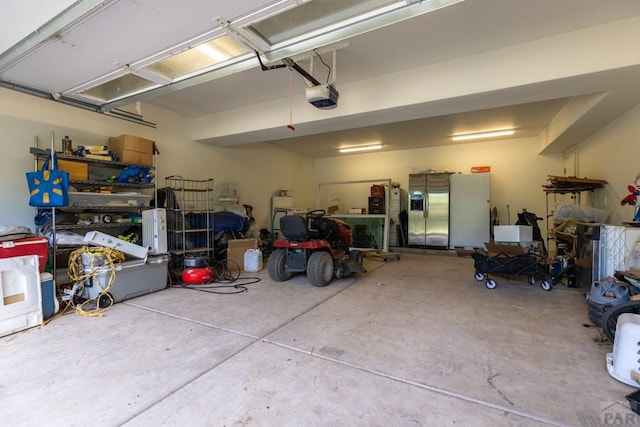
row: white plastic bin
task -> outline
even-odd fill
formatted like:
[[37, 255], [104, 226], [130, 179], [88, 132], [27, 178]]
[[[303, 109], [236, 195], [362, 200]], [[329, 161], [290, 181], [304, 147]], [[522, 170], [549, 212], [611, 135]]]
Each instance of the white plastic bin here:
[[504, 225], [500, 226], [494, 226], [494, 242], [515, 243], [529, 243], [533, 241], [533, 227], [529, 225]]
[[0, 259], [0, 336], [4, 336], [21, 330], [40, 325], [43, 319], [42, 298], [40, 283], [39, 263], [37, 254], [3, 259]]
[[613, 353], [606, 354], [607, 369], [609, 374], [617, 380], [634, 387], [640, 387], [639, 383], [632, 379], [632, 371], [640, 377], [640, 315], [629, 313], [623, 313], [618, 318], [614, 340]]

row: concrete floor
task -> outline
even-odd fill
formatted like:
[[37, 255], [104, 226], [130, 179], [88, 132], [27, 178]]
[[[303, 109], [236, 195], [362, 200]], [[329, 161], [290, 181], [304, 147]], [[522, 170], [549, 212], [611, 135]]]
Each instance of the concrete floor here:
[[234, 295], [207, 294], [175, 287], [114, 305], [103, 317], [62, 316], [47, 325], [0, 338], [0, 423], [4, 425], [126, 426], [188, 425], [235, 426], [337, 426], [552, 425], [593, 426], [640, 422], [630, 410], [625, 395], [634, 389], [613, 379], [606, 373], [605, 354], [613, 350], [595, 327], [588, 327], [587, 307], [581, 290], [558, 286], [549, 292], [517, 280], [498, 279], [497, 289], [489, 290], [474, 280], [472, 259], [454, 256], [403, 254], [402, 259], [385, 262], [376, 257], [365, 258], [368, 273], [335, 281], [323, 289], [310, 286], [303, 275], [282, 283], [271, 282], [265, 271], [246, 275], [259, 276], [263, 281], [248, 286], [248, 292]]

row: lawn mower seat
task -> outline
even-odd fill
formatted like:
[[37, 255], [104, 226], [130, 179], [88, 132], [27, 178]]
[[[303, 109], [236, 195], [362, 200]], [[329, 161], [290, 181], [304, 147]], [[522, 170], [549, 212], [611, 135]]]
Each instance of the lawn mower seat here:
[[319, 232], [316, 230], [310, 230], [307, 225], [307, 221], [305, 217], [298, 215], [286, 215], [280, 219], [280, 229], [282, 233], [287, 239], [300, 241], [319, 238]]

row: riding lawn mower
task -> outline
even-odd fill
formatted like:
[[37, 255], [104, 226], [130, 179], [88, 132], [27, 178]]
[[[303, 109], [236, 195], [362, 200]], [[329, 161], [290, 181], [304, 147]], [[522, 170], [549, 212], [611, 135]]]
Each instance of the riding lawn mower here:
[[356, 249], [349, 249], [352, 242], [352, 234], [350, 226], [344, 221], [334, 218], [325, 217], [327, 211], [320, 209], [308, 212], [305, 216], [297, 215], [288, 215], [280, 218], [280, 231], [284, 238], [275, 241], [273, 250], [268, 259], [268, 273], [270, 278], [275, 281], [285, 281], [290, 279], [294, 273], [306, 273], [308, 279], [312, 285], [320, 287], [328, 285], [334, 277], [339, 278], [345, 277], [357, 272], [367, 272], [363, 267], [364, 252]]

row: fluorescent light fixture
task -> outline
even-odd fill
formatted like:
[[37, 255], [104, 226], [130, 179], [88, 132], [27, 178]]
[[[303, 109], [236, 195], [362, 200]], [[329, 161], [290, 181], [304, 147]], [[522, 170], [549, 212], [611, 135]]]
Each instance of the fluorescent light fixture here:
[[501, 130], [486, 132], [476, 133], [457, 135], [452, 136], [452, 141], [461, 141], [475, 139], [479, 139], [495, 137], [513, 135], [516, 131], [513, 129], [505, 129]]
[[382, 148], [382, 144], [378, 143], [376, 144], [371, 144], [359, 146], [347, 147], [341, 148], [338, 150], [342, 153], [365, 151], [381, 149]]
[[230, 58], [228, 55], [224, 54], [217, 49], [213, 47], [206, 44], [202, 44], [198, 46], [195, 48], [217, 61], [222, 62]]

